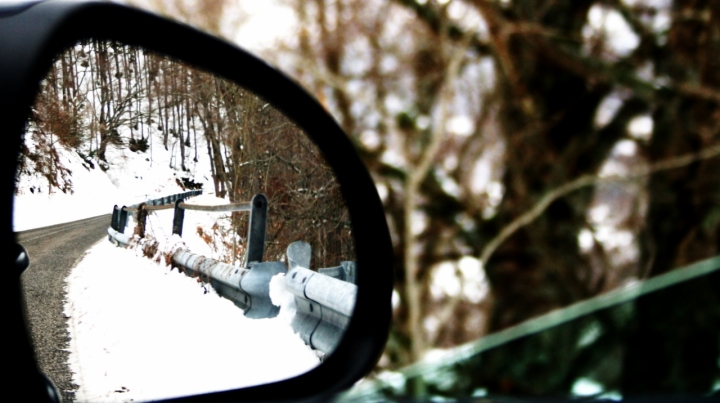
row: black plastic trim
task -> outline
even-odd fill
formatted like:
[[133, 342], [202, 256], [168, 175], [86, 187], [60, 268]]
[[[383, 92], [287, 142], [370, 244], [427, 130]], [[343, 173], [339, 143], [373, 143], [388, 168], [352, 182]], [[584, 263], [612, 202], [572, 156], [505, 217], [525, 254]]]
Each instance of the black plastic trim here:
[[[370, 371], [379, 358], [387, 338], [391, 319], [392, 267], [392, 245], [382, 205], [373, 182], [346, 134], [317, 101], [292, 80], [261, 60], [233, 45], [191, 28], [142, 11], [111, 3], [47, 1], [40, 3], [0, 20], [0, 120], [7, 146], [0, 149], [0, 195], [5, 201], [2, 205], [11, 206], [13, 187], [20, 136], [40, 81], [59, 52], [81, 39], [94, 38], [112, 40], [143, 47], [175, 58], [231, 80], [255, 92], [274, 104], [308, 133], [335, 171], [348, 207], [353, 225], [358, 267], [357, 282], [359, 289], [355, 311], [344, 338], [334, 353], [315, 369], [295, 378], [255, 387], [170, 400], [179, 402], [200, 401], [209, 402], [232, 401], [295, 401], [323, 399], [348, 387]], [[27, 378], [36, 364], [28, 362], [27, 331], [16, 322], [10, 328], [20, 349], [23, 370], [15, 373], [18, 383]], [[12, 231], [12, 209], [0, 209], [0, 231], [4, 239], [14, 243]], [[16, 293], [11, 293], [14, 299], [4, 306], [16, 317], [21, 308]]]

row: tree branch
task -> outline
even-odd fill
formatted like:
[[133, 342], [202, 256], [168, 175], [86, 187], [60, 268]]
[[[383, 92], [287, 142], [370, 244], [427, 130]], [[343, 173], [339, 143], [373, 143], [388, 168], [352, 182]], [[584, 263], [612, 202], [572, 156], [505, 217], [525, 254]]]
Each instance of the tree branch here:
[[468, 33], [457, 25], [443, 20], [440, 12], [434, 7], [432, 2], [426, 2], [423, 4], [415, 0], [395, 0], [395, 2], [415, 12], [418, 18], [426, 22], [431, 30], [438, 35], [444, 35], [451, 40], [456, 41], [464, 42], [469, 39], [469, 48], [473, 49], [477, 54], [484, 55], [489, 55], [491, 52], [490, 46], [482, 41], [475, 33]]
[[404, 253], [406, 298], [408, 298], [409, 323], [410, 331], [413, 335], [411, 353], [414, 360], [420, 359], [425, 350], [422, 333], [421, 293], [417, 276], [418, 270], [417, 257], [413, 247], [415, 239], [412, 230], [413, 216], [417, 203], [417, 195], [421, 184], [427, 175], [440, 149], [447, 119], [449, 105], [452, 101], [453, 91], [452, 86], [460, 72], [461, 62], [465, 55], [467, 48], [472, 37], [470, 36], [463, 41], [463, 45], [455, 48], [445, 71], [445, 75], [438, 99], [440, 103], [438, 116], [431, 132], [430, 142], [424, 150], [418, 162], [414, 168], [408, 171], [403, 206], [404, 223], [403, 236], [405, 243]]
[[581, 176], [563, 185], [548, 192], [529, 210], [515, 219], [501, 230], [499, 234], [486, 244], [482, 250], [479, 258], [483, 264], [487, 263], [492, 255], [502, 243], [521, 228], [531, 223], [543, 213], [552, 202], [582, 187], [608, 182], [626, 181], [647, 176], [656, 172], [679, 168], [701, 160], [712, 158], [720, 155], [720, 143], [695, 153], [691, 153], [661, 161], [642, 169], [623, 175], [612, 175], [602, 177], [590, 174]]
[[[640, 97], [648, 101], [654, 99], [657, 93], [664, 91], [674, 92], [687, 97], [701, 99], [720, 103], [720, 90], [688, 83], [666, 84], [660, 84], [644, 80], [637, 76], [632, 68], [625, 63], [606, 63], [599, 60], [564, 50], [555, 44], [548, 43], [544, 38], [558, 38], [559, 34], [535, 24], [507, 21], [506, 32], [515, 35], [525, 35], [537, 46], [541, 49], [543, 54], [555, 63], [572, 73], [585, 78], [592, 82], [600, 82], [610, 84], [617, 84], [630, 88]], [[415, 11], [419, 19], [424, 21], [434, 32], [438, 32], [438, 25], [436, 21], [439, 17], [437, 11], [432, 8], [429, 2], [425, 4], [419, 4], [413, 0], [394, 0], [398, 3]], [[480, 55], [487, 55], [491, 53], [489, 45], [482, 42], [481, 46], [471, 46]], [[455, 35], [461, 36], [464, 31], [460, 27], [450, 24]], [[476, 38], [475, 34], [466, 32], [465, 35], [471, 35]], [[565, 38], [573, 41], [579, 38]], [[634, 28], [642, 28], [634, 25]]]
[[[500, 245], [520, 229], [536, 220], [553, 202], [566, 195], [583, 187], [601, 183], [627, 181], [647, 176], [654, 173], [683, 167], [698, 161], [712, 158], [720, 155], [720, 143], [707, 148], [695, 153], [691, 153], [661, 161], [628, 174], [606, 176], [602, 177], [590, 174], [581, 176], [548, 192], [529, 210], [515, 219], [501, 230], [499, 234], [489, 241], [481, 251], [479, 259], [484, 268], [486, 264]], [[448, 323], [462, 298], [462, 289], [464, 282], [460, 276], [461, 288], [459, 293], [451, 298], [438, 315], [439, 324]], [[434, 346], [437, 340], [433, 340]], [[437, 337], [441, 334], [439, 330]]]

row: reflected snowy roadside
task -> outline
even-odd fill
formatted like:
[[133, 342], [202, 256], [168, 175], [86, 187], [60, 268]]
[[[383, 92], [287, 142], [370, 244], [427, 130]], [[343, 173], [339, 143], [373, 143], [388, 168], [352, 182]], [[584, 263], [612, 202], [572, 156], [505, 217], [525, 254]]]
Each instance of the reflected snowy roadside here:
[[[288, 262], [287, 247], [299, 241], [310, 248], [303, 269], [338, 271], [346, 285], [354, 282], [354, 245], [349, 214], [332, 168], [307, 134], [266, 99], [225, 79], [156, 53], [118, 43], [90, 40], [76, 44], [59, 55], [42, 83], [24, 134], [15, 189], [14, 231], [20, 231], [107, 214], [107, 223], [116, 233], [132, 238], [127, 249], [117, 248], [105, 238], [91, 248], [68, 279], [65, 312], [72, 341], [70, 363], [79, 401], [137, 401], [233, 389], [286, 379], [309, 371], [320, 363], [320, 356], [331, 353], [350, 316], [325, 316], [334, 319], [330, 342], [313, 341], [312, 336], [320, 326], [319, 307], [308, 321], [293, 320], [296, 297], [287, 294], [276, 277], [271, 283], [272, 302], [281, 307], [277, 319], [248, 319], [231, 300], [220, 298], [210, 284], [182, 274], [168, 266], [178, 249], [245, 270], [254, 263]], [[166, 201], [166, 210], [140, 207], [149, 201], [199, 190], [182, 203], [209, 206], [247, 203], [260, 193], [267, 198], [267, 214], [261, 242], [263, 253], [250, 255], [248, 211], [206, 212], [183, 207], [184, 220], [173, 230], [174, 210]], [[122, 210], [129, 206], [127, 219], [110, 222], [110, 215]], [[354, 302], [354, 294], [341, 300]], [[51, 344], [66, 342], [61, 338]]]
[[149, 400], [239, 388], [292, 377], [307, 372], [319, 364], [319, 358], [292, 330], [282, 311], [277, 319], [249, 319], [229, 300], [219, 297], [212, 289], [181, 273], [115, 246], [103, 239], [90, 250], [67, 279], [67, 299], [65, 308], [71, 340], [70, 347], [70, 366], [73, 373], [73, 381], [79, 385], [76, 395], [77, 401], [130, 401]]

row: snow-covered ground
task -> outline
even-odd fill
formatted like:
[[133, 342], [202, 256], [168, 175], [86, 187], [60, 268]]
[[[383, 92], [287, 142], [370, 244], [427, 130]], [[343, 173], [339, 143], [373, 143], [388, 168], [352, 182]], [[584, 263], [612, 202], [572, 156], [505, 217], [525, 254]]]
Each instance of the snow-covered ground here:
[[106, 240], [100, 240], [73, 270], [67, 281], [67, 300], [65, 311], [71, 336], [70, 365], [79, 388], [76, 393], [77, 401], [100, 401], [117, 402], [140, 401], [231, 389], [283, 379], [304, 373], [318, 365], [319, 359], [292, 330], [284, 316], [273, 319], [248, 319], [232, 302], [217, 295], [210, 287], [165, 266], [161, 266], [128, 250], [115, 247]]
[[102, 174], [99, 169], [88, 170], [82, 166], [82, 159], [77, 155], [66, 150], [62, 149], [60, 153], [60, 159], [71, 169], [74, 194], [68, 194], [57, 191], [50, 192], [45, 179], [39, 176], [23, 176], [18, 187], [19, 192], [14, 199], [14, 210], [13, 225], [14, 231], [21, 231], [78, 220], [84, 218], [110, 213], [114, 204], [121, 202], [124, 197], [108, 176]]
[[[210, 172], [209, 161], [206, 157], [193, 164], [190, 172], [177, 171], [169, 166], [169, 154], [157, 140], [152, 146], [153, 152], [135, 153], [128, 150], [109, 147], [107, 152], [109, 169], [104, 173], [97, 165], [91, 169], [78, 154], [57, 144], [56, 148], [60, 161], [71, 173], [72, 193], [63, 193], [57, 190], [49, 190], [46, 179], [40, 175], [23, 175], [18, 185], [14, 203], [14, 215], [13, 226], [15, 232], [111, 213], [114, 205], [130, 205], [154, 198], [180, 193], [184, 191], [175, 181], [182, 176], [187, 176], [196, 181], [206, 185], [205, 189], [211, 188], [212, 183], [208, 177]], [[32, 148], [31, 139], [26, 139], [26, 143]]]

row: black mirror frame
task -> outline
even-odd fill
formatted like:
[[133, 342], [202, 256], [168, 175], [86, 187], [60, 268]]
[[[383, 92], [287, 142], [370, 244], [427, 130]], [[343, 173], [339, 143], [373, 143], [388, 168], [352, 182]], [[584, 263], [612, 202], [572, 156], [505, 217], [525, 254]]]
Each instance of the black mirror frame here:
[[38, 373], [24, 318], [16, 241], [12, 229], [12, 209], [14, 182], [21, 135], [40, 82], [57, 54], [81, 39], [94, 38], [112, 40], [153, 50], [231, 80], [255, 92], [274, 104], [305, 131], [317, 145], [335, 171], [350, 213], [359, 269], [357, 277], [358, 293], [355, 311], [345, 335], [336, 350], [320, 365], [306, 374], [273, 383], [235, 390], [170, 399], [177, 402], [204, 401], [290, 401], [324, 399], [347, 388], [370, 371], [381, 355], [388, 335], [391, 319], [392, 270], [392, 246], [383, 208], [373, 181], [346, 134], [318, 102], [291, 79], [256, 57], [228, 43], [194, 29], [142, 11], [111, 3], [49, 1], [0, 7], [0, 114], [6, 146], [0, 149], [0, 195], [5, 200], [0, 211], [0, 233], [3, 237], [5, 267], [13, 269], [12, 282], [3, 307], [9, 322], [4, 333], [11, 341], [5, 346], [14, 350], [17, 359], [4, 361], [6, 380], [12, 389], [27, 385], [26, 389], [18, 390], [24, 401], [34, 401], [33, 396], [44, 396], [44, 384]]

